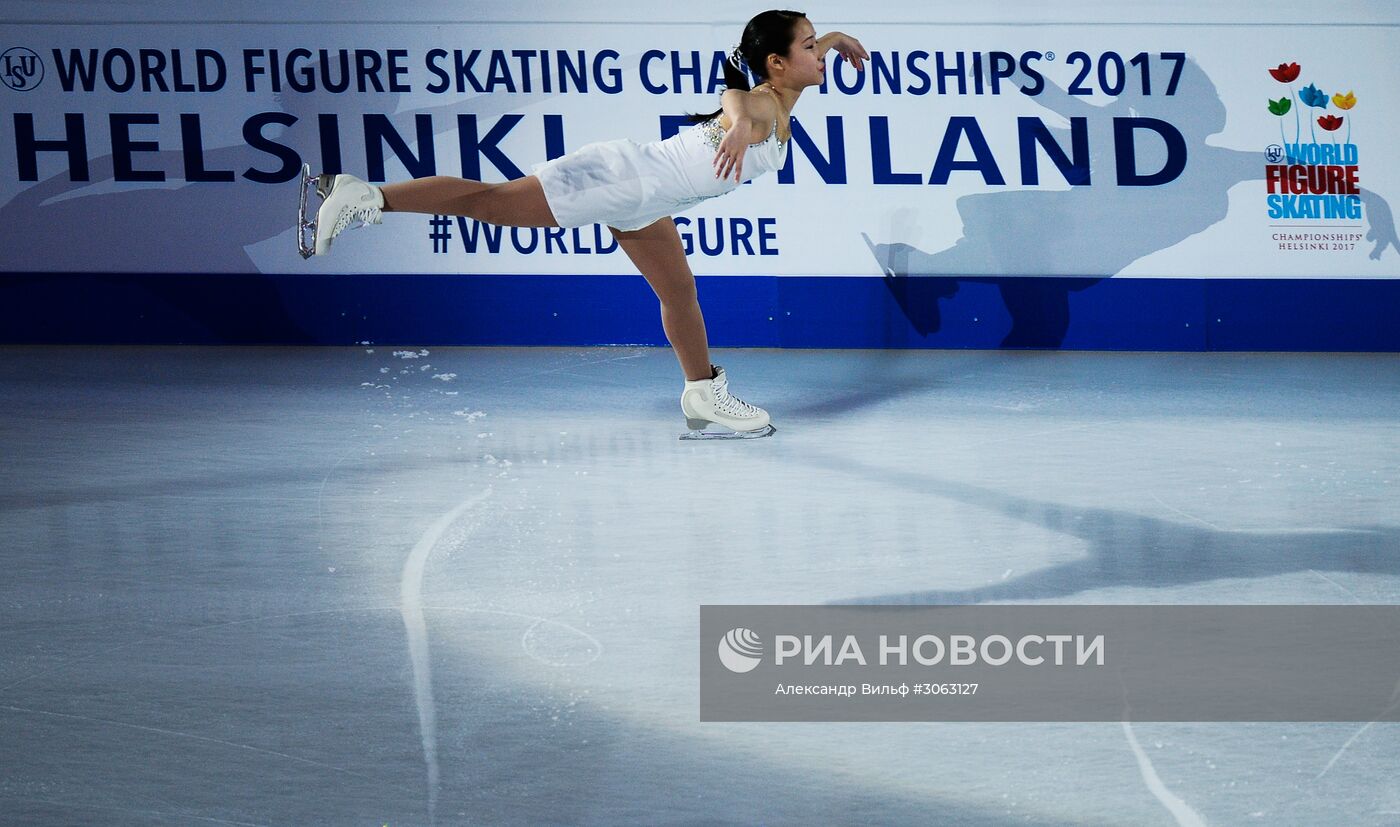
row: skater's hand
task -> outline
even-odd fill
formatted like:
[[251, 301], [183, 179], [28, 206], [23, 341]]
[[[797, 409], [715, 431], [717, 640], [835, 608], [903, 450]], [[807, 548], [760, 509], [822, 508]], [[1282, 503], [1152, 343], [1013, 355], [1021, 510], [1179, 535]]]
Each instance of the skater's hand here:
[[864, 71], [864, 61], [869, 59], [869, 53], [861, 43], [852, 36], [839, 32], [832, 32], [822, 36], [819, 41], [820, 45], [837, 51], [847, 62], [852, 64], [857, 71]]
[[726, 179], [732, 176], [737, 183], [742, 183], [743, 158], [748, 148], [751, 128], [748, 119], [741, 119], [726, 132], [719, 146], [713, 163], [717, 178]]

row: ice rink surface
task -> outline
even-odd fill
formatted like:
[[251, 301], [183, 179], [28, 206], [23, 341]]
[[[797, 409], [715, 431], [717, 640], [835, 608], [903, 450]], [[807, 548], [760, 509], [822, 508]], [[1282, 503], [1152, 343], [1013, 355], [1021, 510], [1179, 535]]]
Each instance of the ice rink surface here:
[[718, 351], [736, 395], [769, 408], [780, 433], [768, 440], [682, 443], [679, 372], [669, 349], [422, 349], [376, 345], [357, 348], [0, 348], [0, 810], [4, 823], [30, 825], [816, 824], [1369, 825], [1400, 824], [1400, 734], [1394, 724], [701, 724], [698, 719], [698, 621], [700, 604], [1045, 602], [1119, 604], [1400, 603], [1400, 357], [1389, 355], [1158, 354], [1015, 352]]

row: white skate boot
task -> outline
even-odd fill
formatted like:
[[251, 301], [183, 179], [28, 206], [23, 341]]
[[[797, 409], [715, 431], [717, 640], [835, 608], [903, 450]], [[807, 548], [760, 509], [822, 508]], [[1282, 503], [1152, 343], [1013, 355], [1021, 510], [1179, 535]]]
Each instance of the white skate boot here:
[[[684, 440], [705, 439], [744, 439], [770, 436], [776, 431], [766, 411], [728, 394], [727, 377], [722, 367], [714, 366], [714, 378], [686, 382], [681, 398], [681, 407], [690, 431], [679, 438]], [[717, 425], [729, 430], [706, 430], [710, 425]]]
[[[304, 165], [302, 171], [302, 184], [298, 220], [298, 250], [303, 258], [327, 254], [335, 237], [357, 220], [365, 224], [380, 224], [384, 200], [379, 188], [350, 175], [342, 174], [335, 175], [325, 174], [312, 178], [309, 165]], [[312, 188], [322, 199], [314, 221], [307, 221], [307, 201]]]

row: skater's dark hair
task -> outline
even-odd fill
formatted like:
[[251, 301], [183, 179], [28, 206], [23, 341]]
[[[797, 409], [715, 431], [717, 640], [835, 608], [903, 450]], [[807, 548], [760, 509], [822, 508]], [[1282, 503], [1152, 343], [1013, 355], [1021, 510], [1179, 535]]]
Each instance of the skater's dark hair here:
[[[771, 53], [787, 57], [794, 38], [794, 32], [797, 20], [807, 18], [804, 12], [786, 10], [770, 10], [758, 14], [749, 21], [744, 31], [739, 44], [730, 54], [724, 65], [725, 82], [728, 89], [751, 90], [749, 71], [755, 74], [761, 79], [767, 79], [766, 59]], [[722, 108], [708, 114], [688, 114], [688, 122], [697, 123], [711, 119], [722, 113]]]

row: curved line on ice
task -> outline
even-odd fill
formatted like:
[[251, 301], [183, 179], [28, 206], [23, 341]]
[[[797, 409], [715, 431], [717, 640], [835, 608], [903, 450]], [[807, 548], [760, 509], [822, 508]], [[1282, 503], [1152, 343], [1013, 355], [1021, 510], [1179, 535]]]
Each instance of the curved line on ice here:
[[444, 533], [466, 512], [485, 500], [492, 491], [488, 488], [439, 517], [419, 539], [406, 560], [401, 578], [401, 612], [405, 623], [423, 751], [428, 775], [429, 823], [434, 823], [440, 774], [437, 753], [435, 711], [427, 633], [422, 604], [422, 588], [426, 562]]
[[1121, 722], [1124, 733], [1137, 761], [1139, 771], [1149, 791], [1172, 815], [1180, 827], [1207, 827], [1204, 819], [1185, 802], [1170, 791], [1158, 776], [1150, 759], [1137, 740], [1130, 723], [1126, 718]]

